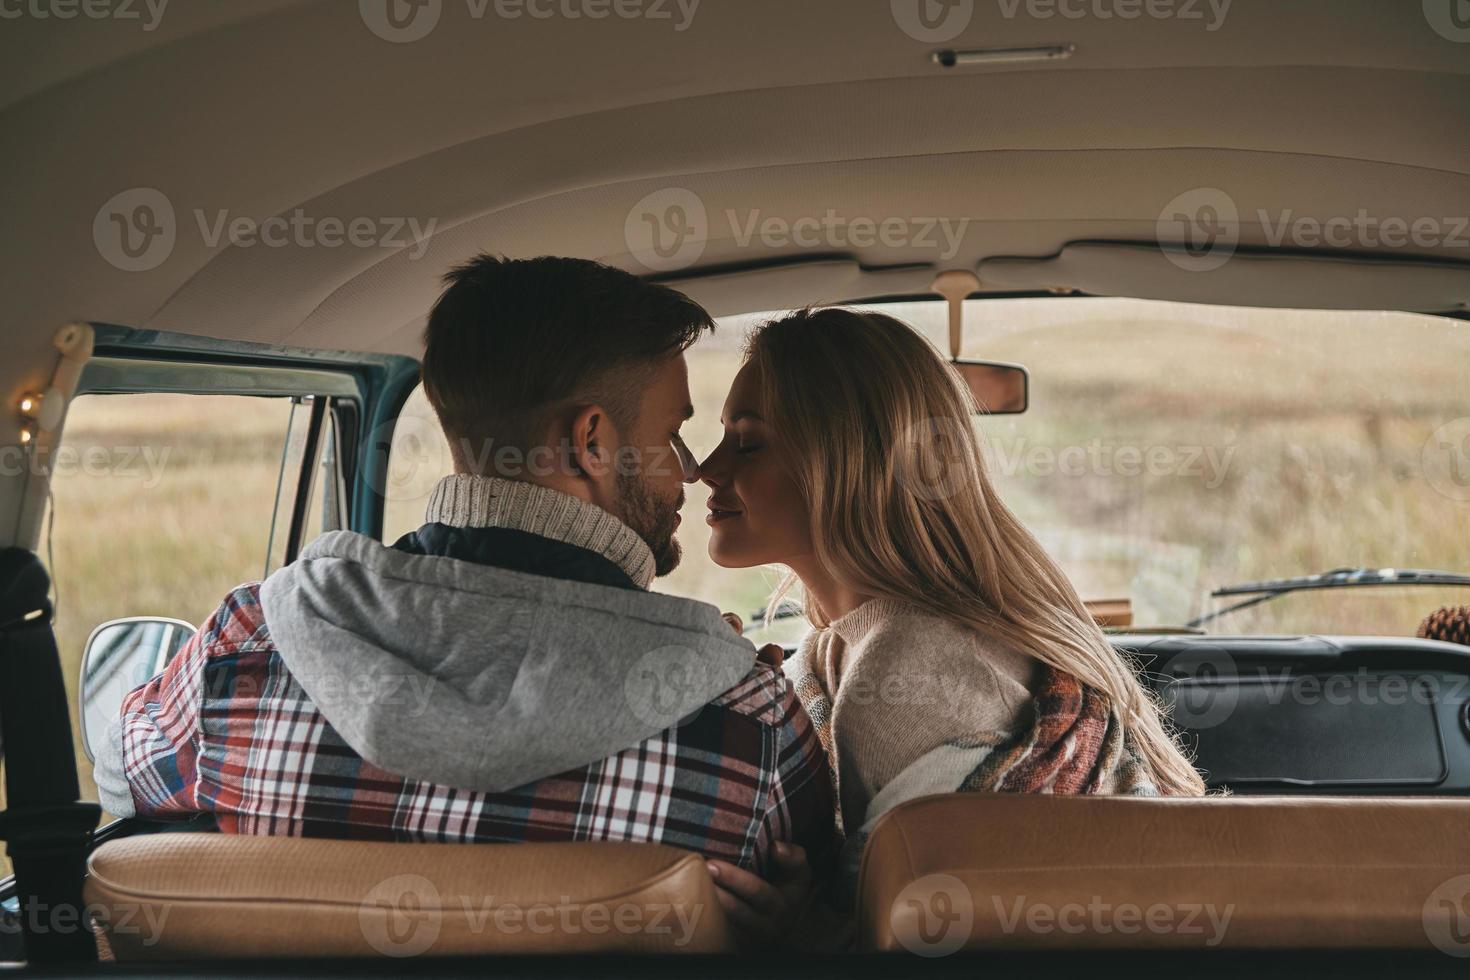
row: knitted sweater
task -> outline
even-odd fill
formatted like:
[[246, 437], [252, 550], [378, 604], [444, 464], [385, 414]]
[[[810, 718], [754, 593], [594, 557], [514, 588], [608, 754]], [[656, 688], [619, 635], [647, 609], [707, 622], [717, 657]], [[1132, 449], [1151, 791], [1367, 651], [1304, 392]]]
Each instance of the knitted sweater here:
[[654, 576], [655, 559], [646, 542], [626, 524], [596, 505], [556, 490], [526, 482], [456, 473], [443, 479], [435, 486], [426, 509], [426, 522], [457, 528], [507, 528], [530, 533], [590, 550], [615, 563], [641, 589], [647, 589]]
[[786, 670], [826, 749], [838, 794], [838, 833], [844, 837], [837, 903], [850, 900], [866, 838], [882, 814], [903, 802], [930, 794], [969, 791], [1158, 795], [1158, 791], [1105, 697], [1027, 654], [1007, 647], [975, 630], [898, 600], [874, 599], [808, 636]]
[[829, 628], [807, 634], [798, 657], [798, 670], [813, 675], [830, 707], [831, 762], [845, 826], [854, 830], [863, 825], [872, 800], [919, 758], [961, 735], [1008, 732], [1030, 721], [1032, 694], [1041, 664], [1032, 657], [987, 641], [976, 631], [898, 600], [873, 599], [831, 623]]

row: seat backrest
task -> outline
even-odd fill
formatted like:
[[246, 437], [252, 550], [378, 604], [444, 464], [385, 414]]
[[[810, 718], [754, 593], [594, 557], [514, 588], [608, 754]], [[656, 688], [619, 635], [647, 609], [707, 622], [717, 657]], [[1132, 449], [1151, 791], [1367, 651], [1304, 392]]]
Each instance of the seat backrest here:
[[862, 861], [858, 903], [859, 942], [864, 948], [936, 954], [974, 948], [1257, 948], [1270, 947], [1429, 948], [1470, 956], [1470, 799], [1438, 798], [1249, 797], [1145, 798], [958, 794], [917, 799], [886, 814], [873, 830]]
[[618, 843], [488, 844], [375, 843], [209, 834], [156, 834], [108, 843], [91, 854], [86, 895], [118, 960], [384, 955], [395, 956], [546, 952], [711, 952], [732, 949], [733, 941], [701, 856], [662, 845]]

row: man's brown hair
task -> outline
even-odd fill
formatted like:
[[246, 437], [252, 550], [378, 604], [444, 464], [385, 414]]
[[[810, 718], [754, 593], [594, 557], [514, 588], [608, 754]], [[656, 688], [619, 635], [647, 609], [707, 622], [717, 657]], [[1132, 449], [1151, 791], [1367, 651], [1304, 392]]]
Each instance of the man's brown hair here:
[[706, 311], [683, 294], [594, 261], [550, 256], [518, 260], [482, 254], [445, 274], [446, 289], [429, 314], [423, 370], [424, 388], [458, 460], [485, 454], [491, 445], [529, 450], [545, 425], [547, 413], [570, 400], [602, 404], [623, 433], [637, 419], [643, 388], [664, 359], [681, 353], [715, 325]]

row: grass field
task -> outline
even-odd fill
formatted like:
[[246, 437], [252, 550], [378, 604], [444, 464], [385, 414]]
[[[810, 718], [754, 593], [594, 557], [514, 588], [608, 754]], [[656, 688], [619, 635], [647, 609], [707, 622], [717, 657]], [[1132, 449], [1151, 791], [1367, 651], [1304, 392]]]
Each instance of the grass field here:
[[[1434, 432], [1465, 435], [1470, 425], [1470, 328], [1450, 321], [1396, 314], [1338, 314], [1226, 309], [1116, 300], [972, 302], [965, 355], [1024, 363], [1032, 372], [1032, 408], [1026, 415], [981, 421], [1000, 492], [1072, 575], [1084, 597], [1129, 596], [1140, 624], [1177, 624], [1209, 608], [1208, 589], [1240, 580], [1310, 573], [1347, 565], [1470, 569], [1470, 472]], [[144, 395], [81, 398], [71, 409], [64, 445], [112, 462], [102, 468], [77, 465], [53, 480], [55, 528], [49, 543], [58, 596], [57, 634], [69, 679], [75, 679], [85, 636], [101, 621], [127, 615], [165, 615], [201, 623], [233, 585], [261, 577], [290, 404], [281, 400]], [[1319, 632], [1411, 634], [1421, 617], [1441, 603], [1470, 603], [1470, 589], [1378, 589], [1288, 597], [1218, 621], [1221, 632]], [[708, 601], [744, 614], [762, 606], [777, 575], [766, 569], [723, 571], [706, 558], [705, 487], [690, 487], [681, 534], [685, 562], [655, 588]], [[449, 467], [426, 404], [415, 395], [392, 477], [385, 533], [389, 540], [419, 523], [427, 490]], [[707, 452], [719, 438], [718, 411], [737, 365], [745, 320], [731, 322], [689, 354], [697, 415], [684, 430], [695, 453]], [[943, 307], [909, 303], [895, 311], [943, 343]], [[793, 638], [803, 627], [792, 622], [777, 637]], [[88, 793], [90, 766], [77, 750]], [[122, 457], [137, 452], [131, 473]]]
[[233, 585], [261, 577], [291, 405], [287, 400], [154, 394], [80, 397], [70, 409], [63, 445], [72, 452], [58, 456], [48, 517], [54, 520], [52, 533], [42, 538], [41, 553], [53, 573], [56, 611], [55, 629], [73, 708], [74, 745], [85, 798], [96, 800], [90, 763], [81, 749], [75, 698], [82, 652], [90, 630], [106, 620], [135, 615], [168, 616], [201, 624]]

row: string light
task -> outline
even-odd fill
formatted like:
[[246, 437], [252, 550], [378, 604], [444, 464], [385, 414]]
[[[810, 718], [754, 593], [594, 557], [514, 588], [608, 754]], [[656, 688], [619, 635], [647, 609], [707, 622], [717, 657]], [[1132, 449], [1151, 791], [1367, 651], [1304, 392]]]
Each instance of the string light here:
[[59, 424], [61, 411], [65, 405], [65, 400], [56, 389], [52, 388], [43, 393], [31, 392], [23, 393], [17, 403], [21, 426], [21, 445], [30, 445], [41, 433], [53, 431]]

